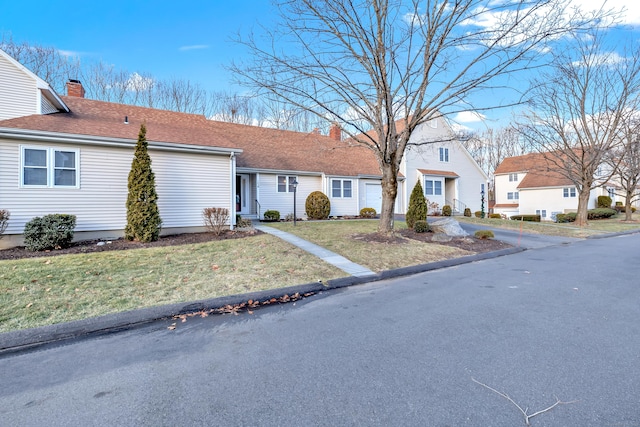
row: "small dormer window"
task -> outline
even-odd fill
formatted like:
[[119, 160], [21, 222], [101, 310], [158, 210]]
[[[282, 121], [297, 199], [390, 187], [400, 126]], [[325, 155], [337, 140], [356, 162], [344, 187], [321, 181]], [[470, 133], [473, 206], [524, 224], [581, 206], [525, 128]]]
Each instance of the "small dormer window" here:
[[509, 176], [509, 181], [512, 182], [517, 182], [518, 180], [518, 174], [516, 173], [510, 173]]

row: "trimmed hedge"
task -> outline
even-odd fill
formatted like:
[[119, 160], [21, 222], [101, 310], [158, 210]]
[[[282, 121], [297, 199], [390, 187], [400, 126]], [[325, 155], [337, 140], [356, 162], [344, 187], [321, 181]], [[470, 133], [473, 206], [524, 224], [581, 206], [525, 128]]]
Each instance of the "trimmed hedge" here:
[[36, 217], [26, 223], [24, 230], [24, 239], [25, 247], [31, 251], [39, 251], [65, 248], [70, 245], [74, 235], [74, 231], [76, 223], [76, 216], [67, 214], [51, 214], [40, 217]]
[[598, 196], [597, 199], [596, 208], [610, 208], [612, 204], [612, 199], [610, 196], [606, 196], [602, 195], [603, 196]]
[[442, 210], [442, 215], [445, 216], [451, 216], [452, 214], [452, 209], [450, 205], [443, 205]]
[[374, 208], [366, 207], [365, 207], [360, 210], [360, 217], [365, 218], [375, 218], [375, 217], [377, 213], [375, 209]]
[[471, 212], [470, 208], [466, 207], [468, 208], [465, 208], [463, 216], [464, 215], [466, 217], [471, 217]]
[[541, 222], [541, 216], [539, 215], [535, 215], [530, 214], [526, 215], [514, 215], [509, 218], [512, 220], [522, 221], [535, 222]]
[[[594, 220], [611, 218], [617, 214], [617, 212], [615, 209], [607, 208], [598, 208], [594, 209], [588, 210], [587, 215], [587, 220]], [[566, 223], [575, 222], [577, 214], [576, 212], [572, 212], [565, 214], [556, 214], [556, 223]]]
[[264, 221], [273, 222], [279, 221], [280, 219], [280, 212], [276, 210], [266, 210], [263, 215]]
[[490, 215], [489, 213], [489, 218], [496, 219], [500, 219], [502, 218], [501, 214], [497, 213], [491, 213]]
[[331, 206], [329, 198], [323, 192], [319, 191], [314, 191], [307, 196], [305, 203], [305, 208], [308, 219], [323, 220], [328, 218], [331, 210]]

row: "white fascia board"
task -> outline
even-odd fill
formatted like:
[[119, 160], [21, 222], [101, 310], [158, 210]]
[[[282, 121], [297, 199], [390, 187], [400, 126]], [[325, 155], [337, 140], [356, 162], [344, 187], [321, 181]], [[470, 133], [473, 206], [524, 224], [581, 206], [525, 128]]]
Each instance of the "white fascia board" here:
[[[51, 143], [60, 143], [77, 144], [93, 146], [128, 147], [136, 146], [137, 139], [112, 138], [87, 135], [83, 135], [19, 129], [13, 128], [0, 128], [0, 137], [24, 141], [29, 141]], [[164, 151], [168, 151], [230, 155], [242, 153], [243, 149], [225, 148], [165, 142], [152, 141], [148, 140], [148, 145], [150, 149], [155, 149]]]
[[241, 167], [237, 167], [236, 169], [238, 173], [261, 173], [270, 174], [289, 175], [312, 176], [322, 176], [322, 172], [311, 171], [289, 170], [268, 169], [262, 168]]

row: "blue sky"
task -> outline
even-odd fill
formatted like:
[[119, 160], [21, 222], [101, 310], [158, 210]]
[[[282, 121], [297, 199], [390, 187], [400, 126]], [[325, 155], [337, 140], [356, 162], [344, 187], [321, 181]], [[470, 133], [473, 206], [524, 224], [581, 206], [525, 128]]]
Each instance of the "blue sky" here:
[[[270, 0], [148, 1], [126, 0], [111, 0], [107, 2], [87, 2], [16, 0], [0, 0], [0, 33], [11, 35], [15, 41], [52, 47], [77, 55], [88, 60], [99, 60], [130, 72], [147, 73], [159, 79], [179, 78], [196, 82], [206, 89], [242, 92], [243, 88], [231, 86], [230, 76], [224, 67], [234, 59], [241, 59], [244, 51], [229, 40], [238, 32], [245, 34], [259, 23], [269, 28], [275, 17]], [[626, 36], [630, 33], [640, 39], [640, 0], [608, 0], [609, 7], [627, 9], [622, 22], [628, 26], [620, 33]], [[575, 0], [590, 11], [601, 5], [601, 0]], [[474, 115], [469, 114], [457, 118], [460, 123], [473, 123]], [[486, 113], [490, 120], [492, 113]]]

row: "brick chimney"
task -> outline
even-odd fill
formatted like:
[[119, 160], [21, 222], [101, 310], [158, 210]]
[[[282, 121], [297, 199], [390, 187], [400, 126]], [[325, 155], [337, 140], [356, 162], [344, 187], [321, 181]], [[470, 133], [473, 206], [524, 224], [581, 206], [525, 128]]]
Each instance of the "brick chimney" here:
[[332, 123], [329, 132], [330, 139], [331, 138], [337, 141], [341, 141], [342, 139], [342, 132], [340, 127], [336, 122]]
[[77, 80], [70, 79], [67, 83], [67, 95], [71, 97], [77, 97], [84, 98], [85, 92], [81, 82]]

